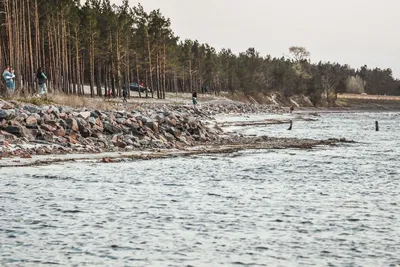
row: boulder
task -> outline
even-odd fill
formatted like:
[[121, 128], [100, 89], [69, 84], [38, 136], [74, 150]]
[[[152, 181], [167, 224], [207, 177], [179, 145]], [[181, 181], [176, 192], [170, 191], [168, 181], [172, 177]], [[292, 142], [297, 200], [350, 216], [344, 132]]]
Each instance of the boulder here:
[[64, 129], [65, 128], [60, 127], [60, 128], [54, 130], [53, 133], [55, 136], [61, 137], [65, 137], [66, 133]]
[[60, 119], [58, 122], [59, 126], [65, 128], [69, 128], [69, 127], [65, 120]]
[[97, 118], [96, 121], [96, 125], [101, 128], [104, 128], [103, 124], [100, 118]]
[[146, 124], [146, 126], [150, 128], [153, 132], [157, 134], [159, 131], [158, 122], [156, 121], [148, 121]]
[[68, 128], [76, 132], [79, 132], [79, 128], [78, 124], [76, 120], [72, 118], [69, 118], [65, 120], [66, 124], [67, 124]]
[[28, 111], [30, 113], [39, 113], [41, 109], [39, 107], [32, 105], [25, 105], [23, 108], [23, 110]]
[[116, 121], [118, 124], [125, 124], [126, 120], [125, 118], [117, 118]]
[[169, 118], [165, 118], [167, 119], [165, 120], [168, 125], [175, 126], [177, 125], [177, 120], [174, 118], [173, 118], [167, 117]]
[[56, 130], [56, 128], [52, 126], [46, 124], [42, 124], [40, 127], [41, 129], [47, 132], [52, 132]]
[[41, 140], [51, 143], [54, 141], [54, 137], [52, 133], [43, 132], [45, 133], [41, 133], [43, 134], [37, 138], [40, 140]]
[[82, 111], [84, 112], [80, 112], [79, 115], [81, 118], [86, 119], [90, 117], [91, 116], [91, 112], [87, 111]]
[[165, 116], [164, 118], [163, 114], [158, 114], [155, 116], [155, 120], [159, 121], [157, 122], [161, 124], [165, 122]]
[[0, 136], [1, 136], [3, 140], [10, 141], [11, 141], [11, 142], [16, 140], [19, 138], [13, 134], [10, 133], [5, 131], [0, 130]]
[[181, 135], [181, 131], [177, 129], [174, 127], [170, 127], [168, 128], [167, 129], [167, 133], [168, 133], [172, 134], [175, 138], [179, 138]]
[[20, 113], [13, 119], [17, 120], [17, 121], [22, 123], [25, 122], [26, 118], [28, 118], [28, 115], [25, 113]]
[[120, 148], [124, 148], [128, 145], [123, 141], [118, 139], [114, 144], [115, 146]]
[[103, 127], [104, 127], [104, 131], [105, 131], [111, 134], [118, 134], [122, 132], [123, 131], [119, 128], [108, 122], [104, 122]]
[[26, 124], [29, 125], [36, 125], [37, 123], [37, 118], [33, 116], [28, 116], [25, 121], [26, 121]]
[[133, 129], [137, 129], [136, 130], [140, 128], [139, 124], [135, 122], [134, 121], [131, 125], [132, 130]]
[[150, 143], [150, 140], [143, 139], [139, 141], [140, 146], [143, 147], [148, 147]]
[[10, 125], [2, 129], [4, 130], [4, 131], [9, 133], [18, 137], [24, 137], [28, 139], [28, 140], [32, 140], [34, 139], [31, 131], [28, 129], [20, 125]]
[[179, 137], [178, 140], [182, 143], [183, 143], [188, 146], [192, 145], [186, 140], [187, 139], [183, 136]]
[[0, 108], [4, 110], [13, 109], [15, 108], [15, 105], [9, 102], [3, 101], [1, 101], [0, 104]]
[[93, 117], [89, 117], [87, 120], [87, 121], [89, 124], [89, 125], [93, 127], [95, 124], [96, 126], [96, 119]]
[[4, 119], [8, 120], [16, 118], [15, 117], [15, 115], [16, 113], [14, 109], [4, 110], [0, 109], [0, 120]]
[[59, 126], [59, 124], [56, 120], [52, 119], [47, 121], [46, 120], [46, 124], [56, 127], [57, 126]]
[[169, 133], [167, 131], [164, 135], [166, 140], [169, 142], [175, 142], [176, 138], [174, 137], [175, 136]]
[[58, 109], [60, 113], [72, 113], [73, 111], [74, 110], [70, 107], [61, 107]]

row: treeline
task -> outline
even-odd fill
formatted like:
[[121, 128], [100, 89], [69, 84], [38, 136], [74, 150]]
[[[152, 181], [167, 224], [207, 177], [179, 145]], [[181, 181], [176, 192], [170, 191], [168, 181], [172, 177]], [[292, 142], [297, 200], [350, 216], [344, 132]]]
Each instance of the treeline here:
[[317, 103], [324, 99], [329, 102], [334, 101], [337, 93], [346, 92], [364, 92], [374, 94], [400, 94], [400, 81], [393, 78], [391, 69], [370, 69], [366, 66], [356, 69], [336, 63], [328, 63], [310, 64], [309, 53], [304, 47], [290, 47], [289, 56], [278, 58], [262, 56], [253, 47], [237, 55], [227, 48], [217, 52], [212, 46], [191, 40], [182, 41], [172, 32], [170, 20], [164, 17], [159, 10], [146, 13], [141, 5], [131, 7], [126, 0], [120, 5], [111, 5], [110, 0], [88, 0], [82, 6], [79, 0], [55, 0], [51, 1], [35, 0], [1, 0], [0, 5], [0, 65], [10, 64], [14, 68], [16, 76], [16, 88], [23, 94], [30, 94], [36, 92], [35, 71], [41, 65], [49, 79], [49, 90], [61, 91], [67, 94], [84, 95], [84, 83], [90, 86], [90, 96], [103, 96], [110, 88], [114, 96], [120, 96], [122, 86], [130, 82], [142, 83], [151, 88], [151, 92], [141, 93], [148, 97], [165, 98], [165, 92], [186, 92], [203, 89], [212, 92], [225, 91], [255, 96], [272, 92], [279, 92], [286, 96], [297, 94], [304, 94], [310, 96], [313, 102]]

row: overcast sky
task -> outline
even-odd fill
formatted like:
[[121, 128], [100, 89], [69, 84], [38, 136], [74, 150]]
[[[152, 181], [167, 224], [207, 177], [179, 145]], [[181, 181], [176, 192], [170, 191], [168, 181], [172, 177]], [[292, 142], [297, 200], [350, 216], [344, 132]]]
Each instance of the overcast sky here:
[[[236, 53], [244, 51], [249, 47], [255, 47], [263, 56], [268, 54], [278, 57], [287, 54], [288, 48], [293, 45], [306, 47], [311, 53], [312, 62], [325, 61], [338, 62], [342, 64], [348, 64], [357, 69], [366, 63], [369, 67], [392, 68], [395, 78], [400, 78], [400, 20], [399, 16], [400, 0], [338, 0], [332, 1], [322, 0], [178, 0], [129, 0], [132, 6], [140, 2], [144, 7], [146, 11], [159, 8], [163, 14], [171, 19], [173, 32], [182, 38], [196, 39], [203, 43], [208, 43], [217, 49], [230, 48]], [[120, 4], [122, 0], [110, 0], [114, 3]]]

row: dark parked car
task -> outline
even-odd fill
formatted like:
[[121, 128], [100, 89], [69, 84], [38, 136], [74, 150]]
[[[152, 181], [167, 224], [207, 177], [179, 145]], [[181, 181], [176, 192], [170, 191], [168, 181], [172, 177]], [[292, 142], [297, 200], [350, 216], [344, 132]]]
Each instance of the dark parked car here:
[[[140, 92], [145, 92], [147, 90], [149, 93], [150, 91], [150, 89], [146, 87], [144, 87], [140, 85], [137, 83], [129, 83], [129, 89], [132, 91], [136, 91], [138, 92], [140, 87]], [[125, 85], [122, 85], [122, 89], [124, 90], [125, 89]]]

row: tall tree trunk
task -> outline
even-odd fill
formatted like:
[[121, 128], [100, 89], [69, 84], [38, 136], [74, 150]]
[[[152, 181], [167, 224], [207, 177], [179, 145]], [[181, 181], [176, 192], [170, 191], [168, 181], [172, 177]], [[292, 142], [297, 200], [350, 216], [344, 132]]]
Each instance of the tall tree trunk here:
[[159, 58], [159, 51], [157, 51], [156, 56], [156, 76], [157, 80], [156, 78], [157, 84], [157, 98], [159, 99], [161, 98], [160, 91], [160, 76], [159, 71], [160, 67], [159, 66], [160, 61]]
[[163, 61], [164, 65], [163, 63], [163, 79], [162, 94], [162, 98], [165, 99], [166, 97], [165, 92], [166, 94], [166, 66], [167, 62], [166, 55], [166, 48], [165, 39], [164, 42], [164, 52], [163, 57], [164, 55]]
[[13, 26], [12, 17], [12, 8], [10, 3], [14, 0], [4, 0], [4, 4], [6, 17], [7, 25], [8, 37], [7, 35], [8, 43], [8, 65], [13, 65], [13, 64], [12, 58], [14, 54], [13, 47], [14, 49], [13, 38], [12, 24]]
[[90, 38], [89, 56], [90, 58], [89, 62], [90, 68], [90, 95], [93, 99], [94, 95], [94, 33], [91, 33]]
[[84, 96], [85, 94], [85, 87], [84, 72], [85, 68], [84, 67], [84, 55], [82, 52], [80, 59], [81, 57], [81, 68], [80, 66], [81, 73], [80, 71], [81, 79], [81, 95]]
[[35, 30], [35, 69], [39, 67], [41, 61], [40, 48], [40, 34], [39, 21], [39, 17], [38, 4], [37, 0], [35, 0], [35, 4], [34, 2], [35, 8], [35, 26], [34, 24]]
[[[151, 54], [150, 43], [150, 39], [147, 27], [146, 29], [146, 39], [147, 43], [148, 57], [148, 63], [149, 69], [150, 83], [151, 87], [152, 99], [154, 96], [153, 94], [154, 90], [153, 82], [152, 69], [152, 63]], [[146, 98], [148, 97], [148, 93], [146, 89]], [[147, 81], [147, 74], [146, 77], [146, 85], [148, 84]]]
[[116, 79], [115, 79], [118, 92], [118, 96], [120, 96], [122, 95], [121, 84], [121, 67], [120, 48], [120, 44], [119, 36], [120, 36], [119, 32], [117, 32], [116, 41]]
[[[135, 53], [136, 59], [136, 69], [137, 81], [139, 88], [139, 98], [141, 98], [140, 86], [140, 82], [139, 69], [139, 65], [137, 52]], [[147, 87], [147, 84], [146, 85]]]
[[192, 63], [190, 59], [189, 61], [189, 76], [190, 82], [189, 80], [190, 88], [190, 92], [194, 91], [193, 90], [193, 84], [192, 73], [193, 75], [192, 70]]
[[97, 62], [96, 82], [97, 96], [101, 96], [102, 95], [101, 88], [102, 65], [99, 59]]
[[27, 0], [28, 21], [28, 32], [29, 52], [29, 67], [30, 65], [29, 73], [25, 74], [28, 76], [26, 78], [28, 87], [31, 90], [33, 87], [33, 83], [32, 79], [35, 72], [34, 70], [33, 51], [32, 38], [31, 19], [31, 9], [29, 4], [31, 0]]

